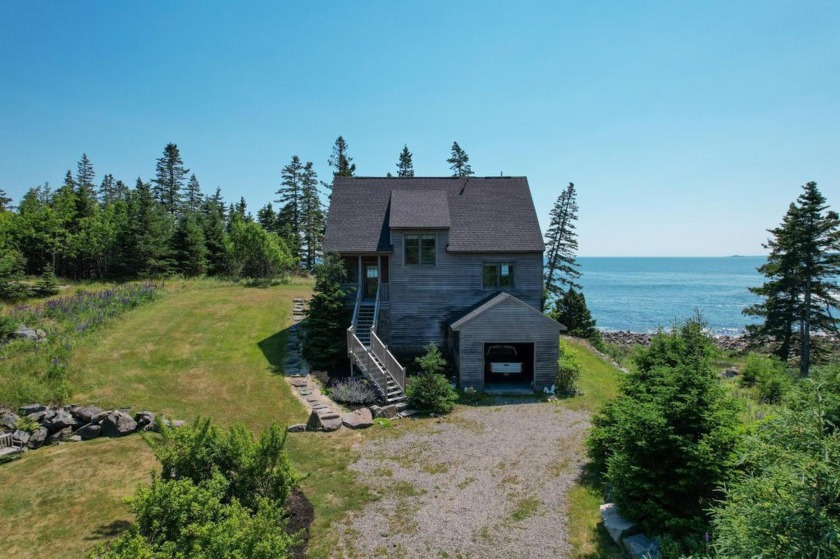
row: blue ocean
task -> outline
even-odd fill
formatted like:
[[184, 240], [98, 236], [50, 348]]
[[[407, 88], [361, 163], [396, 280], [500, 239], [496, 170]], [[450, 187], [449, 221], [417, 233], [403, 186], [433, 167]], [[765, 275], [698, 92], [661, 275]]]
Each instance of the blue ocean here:
[[743, 257], [578, 257], [582, 274], [580, 279], [588, 306], [600, 330], [624, 330], [643, 333], [652, 332], [661, 327], [666, 328], [694, 314], [695, 308], [701, 312], [711, 332], [717, 335], [737, 335], [743, 333], [746, 324], [754, 323], [756, 319], [742, 314], [741, 310], [759, 300], [746, 289], [761, 285], [764, 279], [755, 269], [767, 260], [764, 256]]

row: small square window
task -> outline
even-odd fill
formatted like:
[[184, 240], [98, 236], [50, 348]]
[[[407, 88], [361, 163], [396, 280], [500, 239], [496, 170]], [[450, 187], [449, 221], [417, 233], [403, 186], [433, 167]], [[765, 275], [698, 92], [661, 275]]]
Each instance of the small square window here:
[[514, 267], [512, 263], [495, 263], [491, 262], [483, 264], [482, 277], [483, 288], [487, 289], [492, 288], [514, 288]]

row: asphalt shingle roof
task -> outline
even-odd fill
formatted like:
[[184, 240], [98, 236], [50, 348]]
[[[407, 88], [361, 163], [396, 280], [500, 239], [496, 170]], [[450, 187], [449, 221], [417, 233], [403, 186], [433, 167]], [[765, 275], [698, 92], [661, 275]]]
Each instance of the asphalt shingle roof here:
[[407, 178], [361, 177], [335, 177], [323, 245], [325, 251], [350, 253], [391, 252], [390, 228], [450, 228], [448, 252], [540, 252], [544, 250], [542, 236], [526, 177], [444, 178], [413, 177]]
[[523, 307], [523, 312], [528, 312], [535, 313], [543, 318], [561, 331], [567, 331], [566, 327], [560, 324], [514, 296], [505, 292], [496, 292], [474, 305], [460, 312], [448, 320], [449, 326], [454, 330], [458, 330], [469, 322], [485, 313], [499, 304], [506, 301], [514, 301]]

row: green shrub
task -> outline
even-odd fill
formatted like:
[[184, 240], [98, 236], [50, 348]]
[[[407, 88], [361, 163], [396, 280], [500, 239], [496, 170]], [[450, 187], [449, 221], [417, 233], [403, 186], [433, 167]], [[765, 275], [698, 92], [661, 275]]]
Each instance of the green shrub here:
[[33, 290], [34, 295], [41, 297], [46, 297], [58, 294], [60, 290], [59, 282], [53, 270], [52, 266], [48, 264], [45, 268], [40, 279], [36, 284]]
[[20, 417], [16, 420], [14, 425], [15, 429], [25, 431], [31, 434], [40, 427], [40, 423], [36, 421], [24, 416], [25, 417]]
[[9, 315], [4, 314], [0, 314], [0, 342], [7, 337], [16, 330], [20, 323], [20, 321]]
[[624, 514], [634, 519], [650, 534], [671, 533], [677, 540], [702, 534], [707, 521], [706, 512], [716, 498], [716, 489], [727, 480], [733, 459], [733, 450], [737, 437], [737, 418], [734, 405], [721, 385], [713, 366], [714, 342], [704, 331], [704, 324], [699, 315], [669, 333], [658, 332], [647, 349], [640, 350], [635, 359], [637, 369], [623, 378], [619, 395], [605, 406], [593, 419], [593, 428], [587, 443], [590, 457], [612, 486], [612, 497]]
[[762, 372], [757, 379], [757, 387], [761, 401], [772, 404], [780, 404], [793, 386], [793, 381], [785, 369], [781, 368], [767, 370]]
[[580, 376], [581, 370], [581, 366], [572, 354], [568, 350], [562, 342], [560, 345], [560, 357], [557, 363], [557, 371], [555, 381], [555, 391], [559, 394], [574, 394], [576, 391], [576, 384]]
[[417, 358], [416, 362], [421, 369], [421, 373], [408, 379], [406, 390], [406, 397], [411, 405], [417, 408], [440, 414], [449, 413], [453, 408], [458, 396], [456, 392], [442, 372], [446, 369], [446, 362], [439, 349], [433, 342], [426, 346], [426, 353], [422, 356]]
[[372, 386], [365, 379], [351, 378], [345, 380], [336, 382], [330, 389], [330, 397], [336, 401], [349, 404], [372, 404], [376, 399], [376, 394]]
[[751, 352], [747, 356], [745, 365], [741, 373], [740, 382], [742, 386], [754, 386], [760, 377], [784, 367], [782, 363], [776, 358]]

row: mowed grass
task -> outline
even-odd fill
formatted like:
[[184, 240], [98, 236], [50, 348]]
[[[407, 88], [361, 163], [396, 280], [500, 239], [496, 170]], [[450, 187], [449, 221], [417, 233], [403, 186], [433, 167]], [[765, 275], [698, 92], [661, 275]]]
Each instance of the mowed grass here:
[[[281, 373], [293, 298], [310, 296], [312, 283], [266, 288], [247, 288], [236, 285], [199, 282], [169, 285], [163, 298], [128, 314], [105, 327], [102, 333], [75, 349], [71, 362], [84, 382], [73, 398], [75, 402], [162, 412], [171, 417], [190, 420], [199, 416], [211, 417], [216, 424], [226, 426], [240, 421], [257, 433], [273, 421], [283, 425], [306, 421], [305, 407], [293, 396]], [[28, 453], [20, 461], [0, 467], [0, 540], [12, 546], [4, 549], [4, 557], [34, 557], [46, 552], [49, 557], [80, 557], [98, 543], [114, 537], [132, 517], [124, 498], [133, 494], [137, 483], [148, 483], [150, 472], [158, 467], [149, 449], [138, 435], [119, 439], [108, 439], [50, 448]], [[357, 485], [347, 466], [358, 458], [351, 449], [360, 435], [348, 431], [331, 434], [305, 433], [288, 437], [287, 447], [294, 465], [305, 477], [300, 484], [315, 508], [316, 519], [311, 531], [310, 557], [329, 557], [334, 536], [329, 532], [331, 523], [370, 498], [366, 489]]]
[[[623, 553], [613, 542], [603, 527], [599, 507], [603, 502], [603, 491], [598, 478], [586, 470], [574, 487], [570, 490], [568, 499], [569, 541], [572, 546], [572, 557], [576, 559], [616, 559], [623, 557]], [[584, 394], [561, 401], [561, 405], [574, 409], [583, 409], [595, 414], [605, 402], [615, 397], [618, 393], [618, 386], [621, 373], [610, 363], [593, 352], [588, 343], [577, 339], [563, 337], [563, 343], [581, 365], [582, 370], [577, 388]]]

